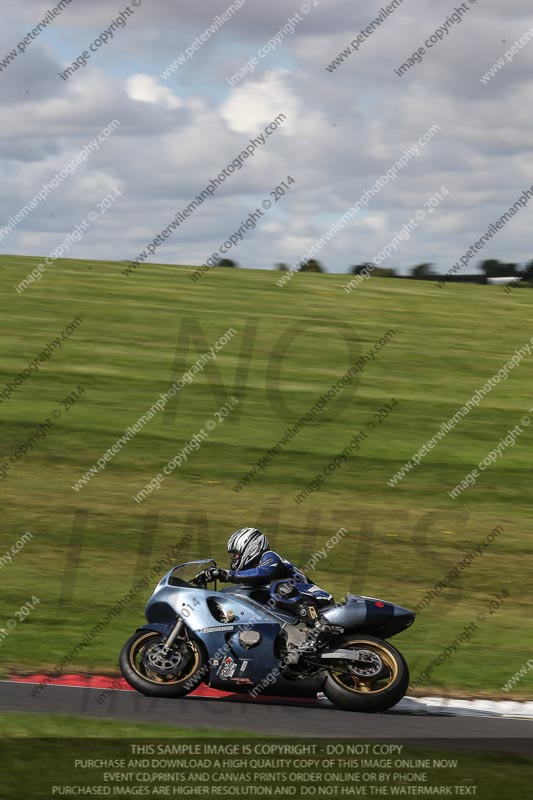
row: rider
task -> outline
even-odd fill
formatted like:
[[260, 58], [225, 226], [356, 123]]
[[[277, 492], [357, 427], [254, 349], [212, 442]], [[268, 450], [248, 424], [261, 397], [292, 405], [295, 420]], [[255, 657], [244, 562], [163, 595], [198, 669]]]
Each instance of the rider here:
[[228, 540], [227, 551], [231, 554], [230, 569], [211, 568], [206, 571], [207, 580], [219, 580], [257, 587], [269, 587], [275, 604], [298, 615], [299, 619], [310, 627], [303, 650], [308, 651], [315, 650], [320, 634], [329, 630], [329, 625], [321, 619], [319, 607], [330, 603], [334, 600], [331, 595], [308, 581], [307, 577], [290, 562], [271, 550], [267, 537], [258, 528], [248, 527], [237, 530]]

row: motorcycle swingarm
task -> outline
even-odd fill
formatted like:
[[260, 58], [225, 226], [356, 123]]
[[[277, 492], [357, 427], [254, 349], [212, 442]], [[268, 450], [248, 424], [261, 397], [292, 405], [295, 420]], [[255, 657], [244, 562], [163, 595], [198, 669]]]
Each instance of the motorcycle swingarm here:
[[354, 660], [360, 660], [360, 651], [354, 650], [343, 649], [339, 649], [332, 652], [322, 653], [320, 656], [321, 659], [331, 659]]

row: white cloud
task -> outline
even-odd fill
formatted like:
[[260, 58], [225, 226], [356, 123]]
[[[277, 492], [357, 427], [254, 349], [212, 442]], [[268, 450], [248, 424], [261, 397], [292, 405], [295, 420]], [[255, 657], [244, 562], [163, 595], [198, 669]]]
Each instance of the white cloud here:
[[289, 71], [285, 70], [276, 70], [266, 74], [262, 79], [248, 82], [232, 91], [227, 101], [222, 104], [220, 111], [221, 115], [231, 130], [252, 135], [274, 119], [280, 113], [285, 113], [289, 121], [282, 127], [285, 134], [294, 133], [296, 128], [295, 119], [300, 115], [300, 103], [298, 99], [288, 86]]
[[385, 214], [380, 213], [376, 214], [369, 214], [365, 216], [364, 220], [364, 224], [371, 230], [376, 232], [380, 234], [385, 234], [387, 230], [387, 218]]
[[126, 83], [128, 96], [133, 100], [140, 102], [162, 105], [169, 109], [175, 109], [183, 106], [183, 101], [179, 98], [168, 88], [159, 84], [157, 80], [153, 76], [139, 73], [128, 78]]

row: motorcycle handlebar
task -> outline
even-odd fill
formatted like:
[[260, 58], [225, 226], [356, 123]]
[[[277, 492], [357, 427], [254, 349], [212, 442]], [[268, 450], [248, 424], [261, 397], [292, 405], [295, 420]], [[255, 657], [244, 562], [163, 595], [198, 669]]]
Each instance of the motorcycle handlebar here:
[[201, 570], [191, 581], [191, 583], [200, 587], [201, 588], [207, 588], [208, 583], [206, 574], [207, 570]]
[[207, 588], [207, 584], [208, 582], [206, 574], [210, 569], [216, 569], [216, 562], [213, 562], [212, 566], [207, 569], [202, 569], [190, 582], [191, 584], [199, 586], [201, 588]]

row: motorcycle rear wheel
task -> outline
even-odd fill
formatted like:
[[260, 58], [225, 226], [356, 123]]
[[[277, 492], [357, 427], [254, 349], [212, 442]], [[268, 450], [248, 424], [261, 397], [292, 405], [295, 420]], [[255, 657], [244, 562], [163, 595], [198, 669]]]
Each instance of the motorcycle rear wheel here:
[[360, 650], [365, 659], [355, 663], [348, 660], [336, 663], [321, 673], [323, 683], [322, 690], [329, 700], [337, 706], [345, 710], [372, 713], [384, 711], [397, 704], [406, 694], [409, 683], [409, 670], [406, 662], [401, 653], [389, 643], [376, 637], [350, 635], [336, 642], [336, 649]]
[[128, 639], [124, 645], [121, 652], [119, 662], [122, 674], [126, 680], [134, 689], [147, 696], [166, 698], [175, 698], [187, 695], [201, 683], [204, 677], [206, 660], [203, 650], [198, 643], [186, 639], [183, 643], [187, 650], [185, 663], [177, 667], [176, 671], [162, 674], [155, 669], [150, 669], [147, 665], [151, 655], [156, 654], [158, 647], [164, 643], [165, 639], [160, 633], [150, 630], [140, 630]]

